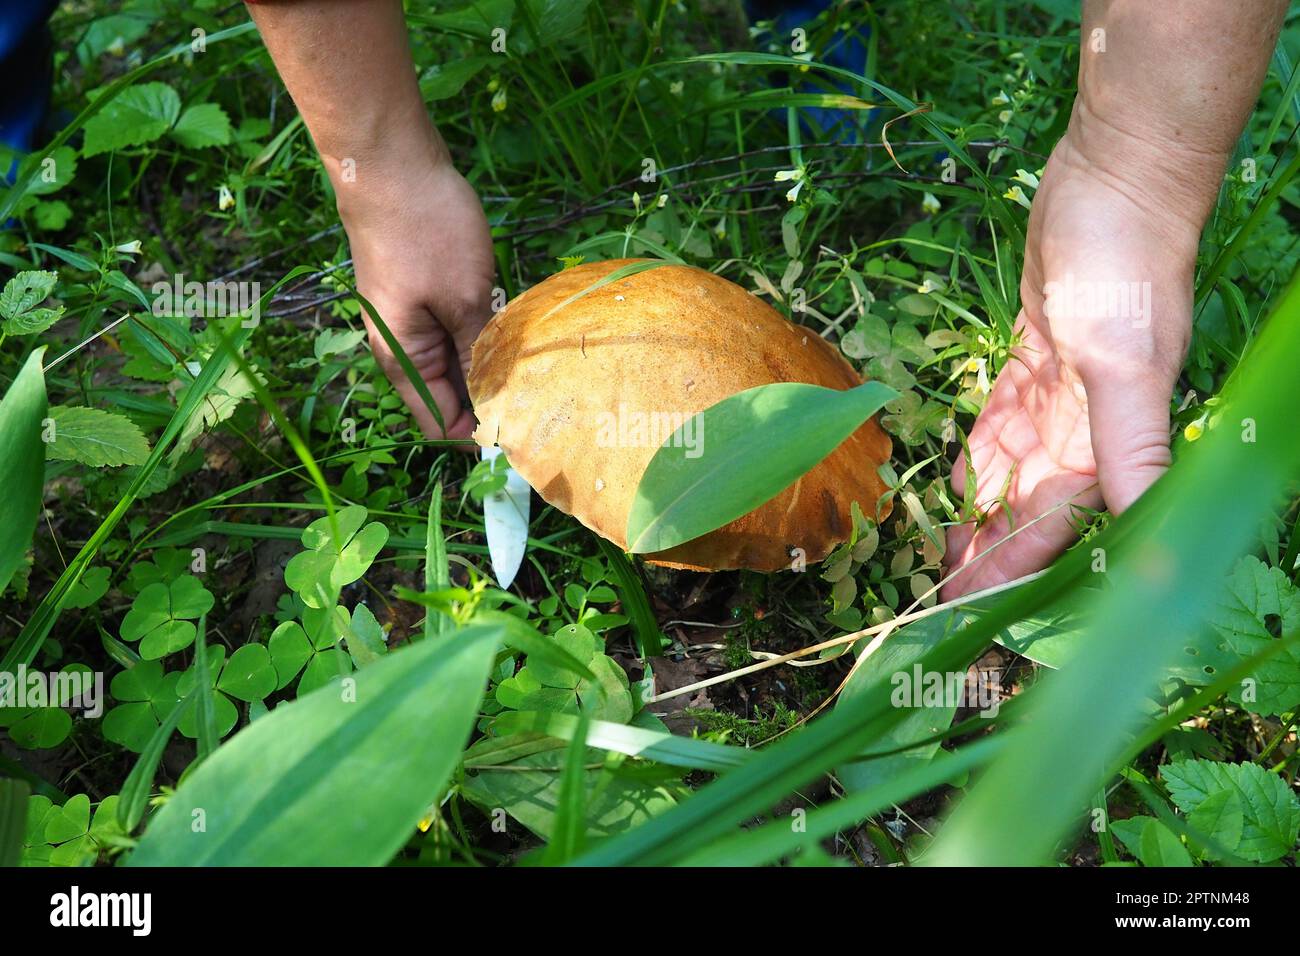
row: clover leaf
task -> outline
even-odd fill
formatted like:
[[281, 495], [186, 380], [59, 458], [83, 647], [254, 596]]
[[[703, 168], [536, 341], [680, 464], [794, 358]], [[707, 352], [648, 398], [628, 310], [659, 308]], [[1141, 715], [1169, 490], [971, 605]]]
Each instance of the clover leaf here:
[[295, 692], [300, 696], [352, 670], [352, 660], [338, 647], [340, 639], [348, 633], [349, 621], [346, 609], [338, 606], [325, 610], [307, 608], [303, 614], [303, 623], [288, 621], [281, 623], [270, 636], [268, 647], [276, 678], [276, 690], [285, 687], [302, 672]]
[[[28, 861], [47, 860], [52, 866], [81, 866], [93, 864], [99, 852], [124, 835], [116, 820], [117, 795], [106, 797], [96, 809], [92, 820], [89, 797], [83, 793], [70, 798], [61, 806], [50, 804], [46, 798], [29, 797], [29, 830], [25, 841], [39, 839], [45, 847], [35, 843], [27, 844], [39, 852], [27, 854]], [[35, 833], [30, 829], [32, 817], [40, 815], [39, 832]], [[41, 850], [49, 846], [48, 856]]]
[[500, 682], [496, 690], [496, 700], [503, 707], [514, 710], [568, 713], [577, 713], [580, 707], [596, 719], [622, 723], [631, 719], [635, 709], [626, 673], [613, 659], [604, 654], [599, 641], [591, 631], [582, 625], [568, 625], [557, 630], [552, 637], [560, 647], [584, 663], [597, 679], [593, 682], [545, 661], [529, 658], [515, 675]]
[[[218, 736], [223, 737], [230, 732], [238, 721], [238, 711], [228, 696], [217, 689], [224, 671], [225, 647], [219, 644], [207, 646], [207, 672], [209, 686], [212, 692], [214, 719]], [[190, 706], [184, 711], [177, 725], [183, 735], [192, 739], [198, 738], [199, 707]], [[192, 664], [179, 678], [176, 685], [178, 697], [185, 698], [196, 686], [197, 672]]]
[[[72, 687], [57, 681], [54, 686], [59, 695], [58, 699], [23, 706], [0, 707], [0, 727], [7, 728], [8, 734], [15, 744], [25, 749], [47, 749], [57, 746], [67, 738], [73, 726], [72, 716], [63, 708], [72, 703]], [[74, 664], [62, 669], [61, 673], [83, 672], [89, 676], [90, 668], [83, 664]]]
[[139, 653], [147, 660], [155, 660], [188, 647], [195, 639], [196, 627], [193, 622], [212, 608], [214, 604], [213, 596], [196, 577], [186, 574], [167, 584], [159, 582], [146, 586], [136, 598], [122, 623], [120, 635], [124, 641], [140, 641]]
[[285, 568], [285, 583], [299, 595], [307, 606], [318, 610], [332, 606], [341, 588], [361, 578], [387, 542], [390, 533], [380, 521], [364, 524], [368, 513], [366, 507], [354, 505], [337, 511], [338, 542], [333, 538], [328, 516], [315, 520], [305, 528], [301, 537], [302, 544], [309, 550], [294, 556]]
[[179, 699], [176, 688], [180, 672], [165, 673], [160, 661], [142, 661], [129, 669], [116, 674], [110, 685], [111, 696], [122, 703], [106, 712], [101, 729], [105, 738], [138, 753], [143, 751], [155, 732]]

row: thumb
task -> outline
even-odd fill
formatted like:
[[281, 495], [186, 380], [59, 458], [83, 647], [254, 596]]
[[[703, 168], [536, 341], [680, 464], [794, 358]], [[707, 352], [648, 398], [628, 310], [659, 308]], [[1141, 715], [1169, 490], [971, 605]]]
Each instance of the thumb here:
[[1090, 383], [1085, 380], [1092, 445], [1102, 497], [1111, 512], [1117, 514], [1125, 510], [1166, 471], [1170, 463], [1170, 387], [1166, 387], [1156, 374], [1104, 379]]

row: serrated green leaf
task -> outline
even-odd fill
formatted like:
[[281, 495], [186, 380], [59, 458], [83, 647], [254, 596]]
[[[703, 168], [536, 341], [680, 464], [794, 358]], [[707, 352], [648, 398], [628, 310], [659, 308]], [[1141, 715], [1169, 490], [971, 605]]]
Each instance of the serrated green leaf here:
[[217, 103], [201, 103], [189, 107], [183, 112], [170, 132], [171, 137], [188, 148], [201, 148], [229, 144], [232, 137], [232, 128], [226, 113]]
[[83, 154], [88, 157], [126, 147], [140, 145], [154, 141], [164, 135], [176, 122], [180, 114], [181, 104], [179, 96], [174, 89], [162, 82], [150, 82], [125, 89], [85, 124]]
[[0, 295], [0, 316], [10, 320], [29, 311], [38, 305], [51, 295], [58, 279], [57, 273], [51, 271], [35, 270], [24, 270], [7, 281]]
[[1241, 803], [1243, 818], [1242, 834], [1237, 845], [1224, 847], [1241, 857], [1259, 862], [1271, 862], [1294, 850], [1300, 829], [1300, 802], [1283, 779], [1252, 763], [1232, 764], [1203, 760], [1187, 760], [1165, 766], [1160, 770], [1175, 805], [1188, 814], [1194, 813], [1213, 795], [1224, 790], [1234, 792]]
[[54, 439], [46, 444], [46, 454], [49, 459], [74, 461], [94, 467], [111, 467], [142, 464], [148, 459], [150, 447], [145, 436], [138, 426], [124, 416], [94, 408], [78, 406], [55, 406], [49, 409], [49, 417], [53, 423], [53, 429], [46, 432]]

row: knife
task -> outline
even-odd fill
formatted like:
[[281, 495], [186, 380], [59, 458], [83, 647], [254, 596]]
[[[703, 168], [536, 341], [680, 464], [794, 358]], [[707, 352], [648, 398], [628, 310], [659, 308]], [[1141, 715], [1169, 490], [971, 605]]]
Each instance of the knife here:
[[[526, 551], [531, 500], [531, 487], [507, 462], [505, 485], [483, 497], [484, 521], [491, 566], [498, 585], [503, 590], [508, 589], [516, 576]], [[481, 459], [490, 463], [503, 454], [498, 446], [481, 448]]]

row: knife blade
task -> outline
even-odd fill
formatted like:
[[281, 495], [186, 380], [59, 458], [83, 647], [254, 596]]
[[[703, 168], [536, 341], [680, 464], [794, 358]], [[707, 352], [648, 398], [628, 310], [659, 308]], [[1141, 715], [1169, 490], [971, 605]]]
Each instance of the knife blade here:
[[[531, 502], [531, 487], [507, 462], [505, 486], [483, 497], [484, 519], [490, 562], [499, 587], [504, 590], [509, 588], [521, 566], [526, 551]], [[485, 461], [493, 461], [503, 454], [499, 447], [482, 447], [481, 458]]]

